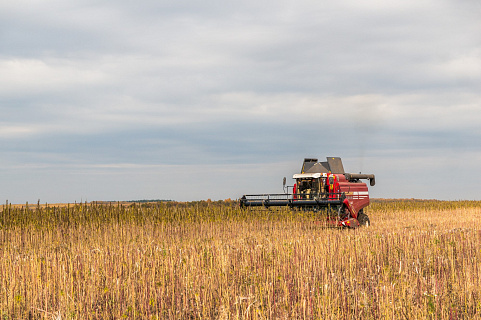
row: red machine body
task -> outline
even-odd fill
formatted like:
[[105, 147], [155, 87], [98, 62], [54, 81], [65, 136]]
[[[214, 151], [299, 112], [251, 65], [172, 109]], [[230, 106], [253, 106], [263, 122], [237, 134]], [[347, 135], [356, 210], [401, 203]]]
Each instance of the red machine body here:
[[328, 212], [327, 219], [330, 223], [336, 226], [342, 226], [354, 228], [360, 225], [370, 225], [369, 217], [362, 210], [369, 205], [369, 194], [367, 184], [359, 180], [365, 179], [369, 180], [372, 187], [375, 183], [375, 178], [373, 174], [357, 174], [345, 173], [342, 163], [340, 158], [328, 157], [326, 162], [317, 162], [317, 159], [305, 159], [300, 173], [292, 175], [296, 182], [292, 187], [292, 193], [277, 194], [245, 195], [240, 199], [240, 207], [261, 206], [269, 207], [276, 206], [288, 206], [292, 208], [300, 208], [305, 210], [320, 211], [324, 211]]

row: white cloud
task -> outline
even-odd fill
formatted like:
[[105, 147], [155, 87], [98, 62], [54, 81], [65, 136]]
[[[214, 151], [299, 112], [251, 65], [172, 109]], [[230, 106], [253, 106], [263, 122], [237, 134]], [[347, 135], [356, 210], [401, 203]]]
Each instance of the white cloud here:
[[443, 63], [439, 67], [444, 76], [453, 78], [454, 81], [472, 80], [479, 81], [481, 73], [481, 49], [477, 49], [472, 52], [459, 55]]
[[0, 123], [1, 124], [0, 129], [0, 136], [4, 139], [14, 139], [18, 137], [24, 137], [27, 135], [33, 134], [35, 133], [35, 129], [30, 126], [24, 125], [14, 126], [3, 123]]
[[0, 94], [3, 98], [7, 97], [26, 96], [37, 94], [56, 94], [86, 86], [94, 86], [105, 82], [105, 75], [98, 71], [93, 69], [85, 68], [87, 66], [66, 60], [56, 61], [45, 61], [37, 59], [0, 59], [0, 68], [2, 72], [0, 75]]

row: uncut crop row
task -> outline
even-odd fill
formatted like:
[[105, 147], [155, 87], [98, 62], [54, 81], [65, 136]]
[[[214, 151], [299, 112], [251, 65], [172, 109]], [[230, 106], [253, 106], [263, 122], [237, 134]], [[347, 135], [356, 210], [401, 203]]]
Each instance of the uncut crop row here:
[[367, 210], [373, 226], [354, 230], [325, 228], [318, 213], [284, 210], [241, 210], [232, 202], [163, 203], [138, 205], [78, 204], [65, 207], [47, 206], [15, 207], [3, 204], [0, 214], [0, 319], [295, 319], [413, 319], [417, 318], [454, 319], [481, 317], [481, 227], [481, 202], [399, 201], [374, 201]]

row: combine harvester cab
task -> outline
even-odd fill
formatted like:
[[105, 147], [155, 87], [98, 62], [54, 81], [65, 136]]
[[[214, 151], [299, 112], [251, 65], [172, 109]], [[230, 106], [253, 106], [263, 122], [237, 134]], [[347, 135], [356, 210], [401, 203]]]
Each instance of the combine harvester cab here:
[[371, 174], [354, 174], [345, 172], [343, 166], [341, 158], [335, 157], [328, 157], [326, 162], [318, 162], [318, 159], [306, 158], [303, 163], [301, 173], [294, 174], [295, 184], [287, 189], [292, 188], [292, 193], [274, 194], [245, 195], [240, 198], [240, 207], [248, 207], [263, 206], [268, 208], [275, 206], [285, 206], [307, 210], [327, 212], [327, 221], [334, 226], [355, 228], [361, 225], [369, 226], [370, 222], [368, 217], [362, 210], [369, 205], [369, 196], [367, 184], [359, 180], [370, 180], [370, 186], [375, 186], [375, 176]]

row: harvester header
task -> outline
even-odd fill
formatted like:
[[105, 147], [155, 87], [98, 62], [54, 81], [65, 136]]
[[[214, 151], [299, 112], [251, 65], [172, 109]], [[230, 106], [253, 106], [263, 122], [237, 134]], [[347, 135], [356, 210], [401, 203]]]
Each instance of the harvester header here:
[[[369, 218], [362, 210], [369, 205], [369, 199], [368, 186], [360, 180], [369, 180], [371, 186], [375, 185], [375, 174], [346, 173], [340, 157], [327, 157], [325, 162], [320, 162], [315, 158], [305, 158], [300, 173], [293, 174], [294, 186], [286, 186], [284, 177], [284, 187], [285, 193], [279, 194], [269, 194], [243, 195], [240, 199], [240, 207], [249, 207], [262, 206], [266, 207], [283, 206], [315, 211], [324, 211], [328, 213], [328, 221], [337, 226], [355, 227], [370, 224]], [[292, 192], [288, 193], [290, 187]]]

